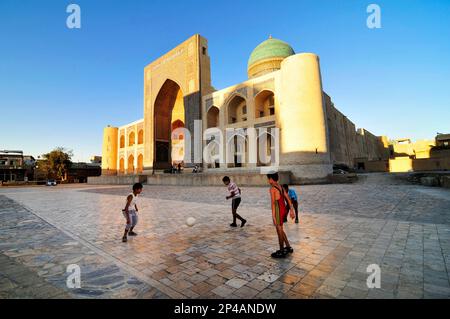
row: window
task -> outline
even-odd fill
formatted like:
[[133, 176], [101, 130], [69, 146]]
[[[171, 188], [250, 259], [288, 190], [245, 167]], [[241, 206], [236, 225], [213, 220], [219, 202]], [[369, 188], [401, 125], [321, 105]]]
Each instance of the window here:
[[243, 114], [247, 114], [247, 109], [246, 105], [244, 105], [242, 111]]
[[202, 51], [203, 55], [206, 55], [207, 49], [204, 47], [202, 47]]
[[272, 108], [269, 108], [269, 113], [271, 116], [275, 114], [275, 110], [274, 107], [270, 107]]

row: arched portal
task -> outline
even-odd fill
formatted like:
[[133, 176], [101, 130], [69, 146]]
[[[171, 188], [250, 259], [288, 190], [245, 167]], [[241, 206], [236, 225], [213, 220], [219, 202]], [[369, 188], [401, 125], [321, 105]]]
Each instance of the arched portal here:
[[137, 173], [142, 173], [143, 171], [143, 155], [141, 154], [138, 155], [137, 166]]
[[132, 131], [129, 135], [129, 145], [128, 145], [129, 147], [134, 146], [135, 142], [135, 133]]
[[247, 109], [246, 100], [242, 97], [238, 95], [237, 95], [232, 98], [228, 104], [228, 124], [234, 124], [232, 123], [242, 122], [247, 120]]
[[139, 129], [138, 136], [138, 144], [143, 144], [144, 142], [144, 132], [142, 128], [140, 131]]
[[155, 138], [154, 159], [154, 169], [162, 169], [171, 167], [172, 163], [171, 154], [173, 143], [178, 143], [178, 141], [171, 141], [171, 133], [173, 128], [184, 127], [185, 120], [184, 97], [182, 90], [178, 84], [171, 80], [166, 80], [166, 81], [160, 90], [155, 101], [154, 110], [154, 134]]
[[124, 158], [122, 158], [124, 157], [120, 158], [119, 165], [119, 172], [120, 174], [124, 174], [125, 172]]
[[259, 118], [264, 117], [275, 115], [274, 98], [274, 93], [268, 90], [264, 90], [258, 94], [255, 99], [255, 118]]
[[130, 174], [134, 174], [135, 167], [134, 166], [134, 156], [132, 155], [131, 154], [128, 158], [128, 166], [127, 173]]
[[215, 106], [213, 106], [208, 110], [207, 115], [207, 128], [210, 128], [219, 127], [219, 109]]

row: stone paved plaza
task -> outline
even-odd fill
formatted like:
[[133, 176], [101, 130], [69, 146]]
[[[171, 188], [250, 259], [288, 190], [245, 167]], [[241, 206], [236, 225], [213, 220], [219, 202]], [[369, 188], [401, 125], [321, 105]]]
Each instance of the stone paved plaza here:
[[[267, 187], [242, 187], [243, 197], [240, 212], [249, 222], [244, 228], [230, 229], [230, 202], [225, 200], [226, 187], [179, 187], [145, 186], [140, 202], [140, 220], [136, 230], [140, 235], [126, 243], [120, 242], [125, 222], [121, 212], [130, 187], [114, 186], [70, 186], [15, 188], [0, 188], [0, 298], [450, 298], [450, 190], [398, 184], [382, 175], [370, 175], [360, 183], [345, 185], [319, 185], [295, 187], [300, 196], [301, 224], [290, 223], [285, 227], [295, 253], [284, 260], [274, 260], [269, 256], [277, 247], [276, 233], [271, 221]], [[75, 263], [81, 267], [81, 289], [68, 289], [66, 267]], [[377, 263], [381, 268], [381, 288], [368, 289], [367, 284], [367, 266]], [[186, 218], [192, 216], [198, 221], [193, 228], [186, 226]]]

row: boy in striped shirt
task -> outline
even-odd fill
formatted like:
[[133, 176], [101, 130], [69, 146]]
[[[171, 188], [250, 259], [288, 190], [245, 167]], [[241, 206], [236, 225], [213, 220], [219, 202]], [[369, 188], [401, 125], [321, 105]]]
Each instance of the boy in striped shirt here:
[[232, 208], [233, 222], [229, 225], [232, 227], [237, 227], [236, 220], [238, 218], [241, 222], [241, 228], [242, 226], [243, 228], [247, 221], [237, 214], [237, 208], [238, 208], [241, 201], [241, 192], [237, 185], [233, 182], [232, 182], [228, 176], [224, 176], [222, 180], [225, 185], [226, 185], [228, 190], [231, 194], [225, 198], [228, 199], [232, 199]]

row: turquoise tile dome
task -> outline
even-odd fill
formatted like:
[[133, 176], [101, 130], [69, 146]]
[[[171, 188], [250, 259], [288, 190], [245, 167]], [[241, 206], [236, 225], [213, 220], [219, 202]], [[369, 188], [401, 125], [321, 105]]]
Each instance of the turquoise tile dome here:
[[270, 38], [263, 42], [256, 47], [251, 54], [248, 63], [248, 68], [257, 63], [261, 61], [273, 58], [285, 58], [295, 54], [293, 48], [287, 43], [278, 39]]

